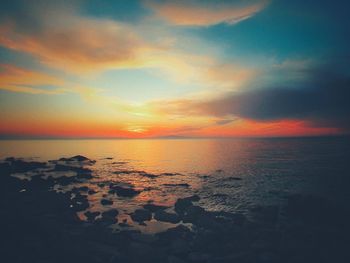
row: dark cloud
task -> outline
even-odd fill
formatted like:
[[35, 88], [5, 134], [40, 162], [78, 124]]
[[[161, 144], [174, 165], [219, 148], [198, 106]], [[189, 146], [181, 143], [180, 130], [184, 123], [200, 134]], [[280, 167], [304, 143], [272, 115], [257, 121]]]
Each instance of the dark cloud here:
[[343, 73], [334, 73], [333, 64], [332, 67], [325, 67], [314, 69], [309, 72], [310, 78], [303, 84], [296, 86], [292, 84], [278, 87], [266, 87], [259, 89], [238, 93], [232, 93], [217, 99], [204, 102], [193, 102], [188, 106], [195, 108], [194, 112], [198, 114], [205, 114], [220, 117], [232, 115], [247, 119], [259, 121], [270, 121], [284, 119], [294, 119], [310, 121], [313, 125], [321, 127], [337, 127], [350, 131], [350, 75]]

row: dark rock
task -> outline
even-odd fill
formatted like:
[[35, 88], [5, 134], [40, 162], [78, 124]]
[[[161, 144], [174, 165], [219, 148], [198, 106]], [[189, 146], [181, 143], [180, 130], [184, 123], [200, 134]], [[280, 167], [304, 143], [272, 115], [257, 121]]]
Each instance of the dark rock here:
[[143, 208], [148, 210], [152, 212], [155, 212], [159, 210], [164, 210], [168, 208], [167, 206], [164, 206], [152, 204], [147, 204], [143, 205]]
[[101, 199], [100, 203], [105, 206], [108, 205], [112, 205], [113, 203], [113, 201], [111, 200], [105, 199]]
[[89, 203], [86, 195], [82, 195], [78, 193], [71, 201], [72, 201], [72, 208], [76, 211], [82, 211], [87, 209], [88, 207], [89, 209]]
[[186, 209], [194, 204], [191, 203], [200, 200], [200, 197], [198, 195], [194, 195], [189, 197], [184, 198], [180, 198], [176, 201], [175, 206], [175, 210], [179, 215], [183, 215]]
[[80, 187], [74, 187], [72, 190], [72, 192], [76, 193], [81, 192], [86, 192], [90, 189], [86, 186], [82, 186]]
[[175, 224], [180, 222], [180, 218], [177, 214], [173, 213], [169, 213], [163, 210], [159, 210], [155, 212], [154, 218], [159, 221], [167, 222]]
[[100, 212], [92, 212], [88, 211], [83, 214], [87, 217], [87, 220], [91, 222], [95, 220], [95, 218], [101, 214]]
[[107, 211], [106, 211], [102, 213], [102, 217], [116, 217], [119, 213], [117, 209], [112, 209]]
[[88, 189], [88, 194], [91, 195], [93, 195], [97, 193], [95, 190], [91, 189], [89, 191]]
[[8, 160], [10, 167], [10, 172], [13, 173], [22, 173], [34, 170], [41, 168], [46, 168], [47, 166], [48, 165], [44, 162], [40, 162], [30, 161], [31, 162], [24, 161], [20, 159], [16, 159], [12, 157], [11, 157], [4, 159], [7, 160]]
[[188, 222], [195, 223], [197, 221], [198, 217], [204, 214], [205, 212], [205, 211], [202, 207], [196, 206], [190, 205], [192, 206], [187, 207], [184, 212], [183, 215], [183, 220], [184, 222]]
[[151, 220], [152, 216], [152, 214], [149, 210], [143, 209], [137, 209], [131, 214], [130, 215], [133, 221], [137, 222], [141, 223], [139, 222], [147, 221]]
[[110, 224], [113, 224], [117, 222], [118, 221], [116, 217], [117, 217], [119, 213], [117, 209], [113, 209], [106, 211], [102, 213], [102, 216], [100, 220], [98, 221]]
[[118, 196], [123, 197], [133, 197], [139, 194], [141, 192], [132, 188], [123, 187], [118, 185], [115, 185], [111, 184], [110, 186], [111, 190], [110, 193], [116, 193]]

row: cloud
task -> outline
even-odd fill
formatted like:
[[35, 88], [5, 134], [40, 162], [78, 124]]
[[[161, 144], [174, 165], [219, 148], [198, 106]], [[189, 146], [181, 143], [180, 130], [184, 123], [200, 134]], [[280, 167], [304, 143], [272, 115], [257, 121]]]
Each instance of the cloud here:
[[[11, 65], [7, 64], [0, 64], [0, 89], [9, 91], [13, 92], [17, 92], [35, 94], [60, 94], [65, 92], [65, 89], [61, 88], [66, 84], [63, 80], [47, 74], [25, 69]], [[48, 89], [40, 88], [40, 86], [52, 86], [52, 89]]]
[[350, 96], [350, 78], [349, 74], [336, 70], [333, 65], [329, 65], [308, 70], [309, 78], [303, 82], [298, 81], [297, 84], [287, 82], [282, 86], [273, 86], [236, 92], [227, 92], [218, 97], [212, 99], [202, 100], [189, 99], [185, 100], [175, 100], [153, 105], [158, 111], [167, 114], [179, 116], [214, 116], [220, 118], [231, 116], [261, 122], [267, 122], [285, 120], [299, 120], [308, 122], [317, 127], [336, 127], [350, 132], [350, 124], [349, 120], [350, 112], [350, 106], [348, 99]]
[[267, 1], [256, 1], [258, 0], [246, 1], [241, 0], [235, 1], [206, 1], [192, 0], [162, 1], [152, 0], [146, 2], [146, 5], [152, 9], [156, 15], [175, 25], [186, 26], [208, 26], [222, 23], [231, 24], [229, 25], [235, 24], [252, 16], [263, 9], [266, 5]]
[[43, 21], [41, 30], [33, 32], [21, 32], [16, 26], [11, 23], [3, 24], [0, 28], [0, 45], [13, 50], [29, 53], [39, 58], [44, 63], [53, 67], [67, 69], [75, 71], [84, 71], [93, 69], [110, 68], [132, 67], [141, 63], [140, 58], [143, 51], [147, 49], [147, 45], [127, 26], [110, 20], [85, 18], [76, 16], [63, 15], [57, 23]]

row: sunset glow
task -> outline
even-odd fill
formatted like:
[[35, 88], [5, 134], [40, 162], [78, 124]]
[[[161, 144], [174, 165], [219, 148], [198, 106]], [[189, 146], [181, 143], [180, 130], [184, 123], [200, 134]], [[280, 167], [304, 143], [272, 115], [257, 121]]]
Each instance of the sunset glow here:
[[349, 29], [344, 21], [344, 14], [336, 7], [330, 4], [328, 9], [319, 9], [311, 4], [304, 6], [304, 12], [298, 12], [299, 2], [254, 0], [244, 1], [159, 1], [155, 0], [135, 1], [105, 1], [102, 8], [97, 0], [81, 1], [16, 1], [5, 4], [0, 12], [0, 136], [4, 138], [38, 137], [87, 138], [143, 138], [166, 137], [235, 137], [336, 135], [349, 133], [349, 105], [348, 101], [350, 77], [347, 62]]

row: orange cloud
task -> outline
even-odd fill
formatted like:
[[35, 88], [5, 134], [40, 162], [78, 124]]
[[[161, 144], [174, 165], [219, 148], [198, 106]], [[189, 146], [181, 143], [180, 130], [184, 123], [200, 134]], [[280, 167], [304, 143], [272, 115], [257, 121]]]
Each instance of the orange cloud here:
[[[0, 89], [1, 89], [13, 92], [18, 92], [34, 94], [57, 94], [64, 93], [65, 89], [61, 88], [65, 83], [63, 80], [47, 74], [25, 69], [11, 65], [7, 64], [0, 64]], [[54, 89], [45, 89], [34, 86], [44, 86], [42, 85], [54, 86]]]
[[45, 63], [55, 67], [77, 71], [102, 68], [108, 68], [129, 67], [140, 63], [138, 61], [139, 53], [146, 48], [145, 44], [129, 29], [125, 26], [111, 21], [104, 20], [79, 19], [75, 18], [63, 25], [51, 26], [38, 33], [30, 35], [18, 32], [12, 27], [8, 25], [0, 28], [0, 45], [18, 51], [22, 51], [38, 57]]
[[146, 2], [149, 7], [160, 17], [172, 24], [184, 26], [207, 26], [221, 23], [234, 24], [246, 19], [252, 16], [263, 9], [266, 5], [266, 1], [235, 1], [228, 3], [218, 1], [212, 2], [208, 1], [208, 2], [203, 1], [191, 0], [184, 1], [180, 0], [176, 1], [153, 1], [155, 0]]

